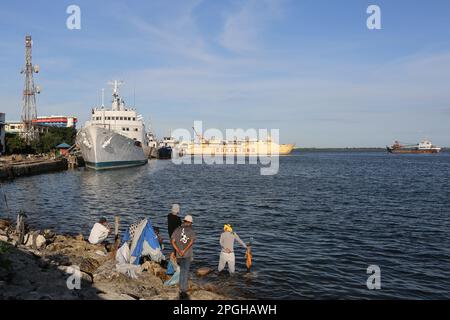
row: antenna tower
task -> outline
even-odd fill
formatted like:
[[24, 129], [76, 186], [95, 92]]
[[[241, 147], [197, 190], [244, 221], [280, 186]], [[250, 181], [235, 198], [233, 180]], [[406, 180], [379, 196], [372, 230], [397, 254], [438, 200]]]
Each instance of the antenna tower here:
[[22, 120], [24, 128], [23, 134], [26, 141], [29, 144], [38, 137], [38, 131], [34, 128], [33, 124], [33, 120], [37, 118], [36, 99], [36, 94], [40, 94], [40, 88], [34, 84], [33, 73], [39, 73], [39, 65], [32, 65], [32, 36], [27, 35], [25, 39], [26, 54], [25, 55], [25, 66], [21, 73], [25, 75], [25, 80], [23, 94]]

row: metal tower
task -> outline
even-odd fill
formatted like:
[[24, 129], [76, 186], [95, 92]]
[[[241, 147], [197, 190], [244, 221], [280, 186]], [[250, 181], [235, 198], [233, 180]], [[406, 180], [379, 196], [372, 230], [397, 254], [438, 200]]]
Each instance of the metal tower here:
[[22, 121], [24, 126], [24, 130], [23, 132], [25, 140], [29, 143], [38, 137], [38, 133], [33, 126], [32, 122], [37, 116], [36, 101], [36, 97], [35, 95], [40, 93], [39, 87], [35, 86], [33, 78], [33, 73], [39, 73], [39, 65], [32, 65], [32, 38], [28, 35], [25, 39], [26, 54], [25, 55], [25, 66], [21, 73], [21, 74], [25, 74], [25, 81], [23, 93]]

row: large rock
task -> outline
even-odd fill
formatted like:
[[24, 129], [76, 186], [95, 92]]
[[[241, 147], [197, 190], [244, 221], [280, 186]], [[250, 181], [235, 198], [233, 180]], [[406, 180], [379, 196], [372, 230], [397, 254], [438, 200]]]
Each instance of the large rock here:
[[56, 236], [56, 234], [52, 231], [50, 229], [46, 229], [45, 231], [44, 229], [43, 235], [46, 239], [48, 241], [54, 241], [54, 240]]
[[164, 281], [170, 278], [170, 277], [166, 275], [166, 269], [162, 268], [159, 264], [153, 261], [146, 261], [141, 267], [143, 271], [146, 271], [163, 280]]
[[89, 274], [93, 274], [98, 268], [100, 266], [100, 262], [90, 257], [70, 255], [62, 255], [59, 254], [47, 256], [50, 261], [54, 264], [64, 266], [75, 266], [79, 267], [81, 271]]
[[[204, 290], [191, 290], [189, 293], [189, 299], [192, 300], [228, 300], [228, 298], [219, 294]], [[164, 291], [157, 295], [149, 298], [147, 299], [154, 300], [178, 300], [179, 298], [179, 294], [177, 286], [176, 288], [168, 288]]]
[[94, 283], [104, 281], [112, 281], [122, 276], [116, 269], [115, 265], [115, 261], [111, 260], [110, 260], [103, 264], [94, 272], [93, 277]]
[[68, 247], [68, 245], [64, 243], [60, 242], [55, 242], [50, 244], [46, 247], [47, 252], [48, 251], [53, 252], [59, 251], [63, 249]]
[[41, 235], [37, 235], [30, 233], [26, 235], [25, 234], [24, 241], [25, 246], [30, 247], [34, 247], [36, 244], [36, 248], [38, 249], [41, 249], [45, 247], [46, 241], [45, 237]]
[[81, 233], [79, 234], [74, 238], [78, 241], [84, 241], [84, 237]]
[[228, 300], [226, 297], [212, 292], [204, 290], [197, 290], [199, 291], [195, 291], [189, 294], [191, 300]]
[[55, 242], [66, 242], [68, 239], [69, 238], [63, 235], [56, 235], [54, 241]]
[[209, 274], [214, 271], [210, 268], [206, 267], [202, 267], [202, 268], [197, 269], [196, 273], [198, 277], [203, 277]]
[[179, 298], [179, 291], [178, 286], [174, 287], [166, 287], [166, 289], [158, 294], [146, 299], [153, 300], [178, 300]]
[[155, 296], [161, 293], [162, 289], [162, 281], [158, 278], [148, 273], [142, 273], [138, 279], [131, 279], [124, 275], [120, 273], [119, 277], [115, 278], [114, 281], [100, 281], [98, 282], [94, 280], [94, 287], [101, 292], [108, 293], [125, 294], [132, 297], [136, 299], [150, 299]]
[[99, 293], [98, 295], [101, 299], [106, 300], [136, 300], [136, 298], [134, 298], [126, 294], [124, 294], [113, 292], [107, 292], [105, 293]]
[[92, 258], [88, 257], [73, 257], [71, 260], [72, 264], [77, 265], [78, 265], [83, 272], [91, 273], [91, 274], [95, 272], [101, 264], [96, 260]]
[[10, 225], [11, 224], [9, 220], [1, 219], [0, 220], [0, 229], [7, 229]]
[[203, 285], [203, 289], [207, 291], [214, 292], [219, 292], [219, 288], [215, 285], [211, 283], [207, 283]]

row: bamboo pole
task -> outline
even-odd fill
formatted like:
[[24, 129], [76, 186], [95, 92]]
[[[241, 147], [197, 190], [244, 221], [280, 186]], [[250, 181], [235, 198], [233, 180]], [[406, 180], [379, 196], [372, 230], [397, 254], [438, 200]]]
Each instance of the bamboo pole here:
[[115, 258], [116, 254], [120, 244], [119, 228], [120, 224], [120, 218], [119, 216], [115, 216], [115, 225], [114, 227], [115, 241], [113, 249], [111, 252], [111, 254], [110, 258], [113, 259]]
[[22, 244], [24, 239], [25, 233], [25, 224], [24, 220], [25, 218], [25, 214], [21, 211], [17, 216], [16, 229], [16, 233], [18, 237], [18, 241], [17, 244]]
[[119, 234], [120, 216], [119, 218], [119, 216], [115, 216], [115, 236], [116, 240]]

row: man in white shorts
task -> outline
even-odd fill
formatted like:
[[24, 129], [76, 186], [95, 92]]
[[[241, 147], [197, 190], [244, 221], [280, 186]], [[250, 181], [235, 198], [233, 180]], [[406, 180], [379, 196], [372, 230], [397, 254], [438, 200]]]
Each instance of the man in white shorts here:
[[220, 239], [220, 243], [222, 248], [220, 255], [218, 270], [220, 273], [224, 269], [226, 264], [228, 264], [228, 269], [230, 274], [233, 274], [235, 271], [235, 264], [234, 245], [234, 241], [237, 240], [243, 248], [247, 248], [245, 244], [233, 230], [231, 224], [224, 224], [224, 231], [221, 235]]

